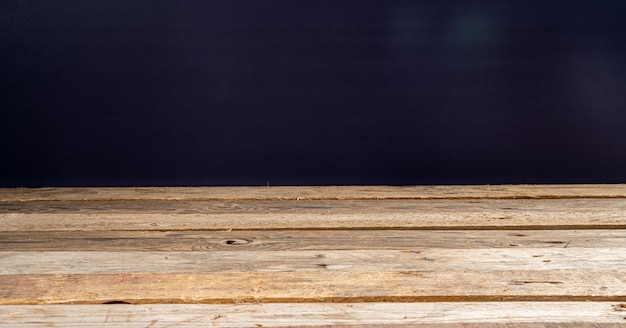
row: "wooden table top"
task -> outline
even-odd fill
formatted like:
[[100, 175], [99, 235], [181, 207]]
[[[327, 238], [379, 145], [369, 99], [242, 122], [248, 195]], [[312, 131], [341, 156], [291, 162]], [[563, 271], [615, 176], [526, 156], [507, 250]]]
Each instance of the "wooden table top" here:
[[231, 187], [177, 188], [70, 188], [0, 189], [0, 326], [95, 326], [160, 327], [173, 326], [260, 327], [306, 326], [531, 327], [626, 327], [626, 185], [496, 185], [492, 186]]

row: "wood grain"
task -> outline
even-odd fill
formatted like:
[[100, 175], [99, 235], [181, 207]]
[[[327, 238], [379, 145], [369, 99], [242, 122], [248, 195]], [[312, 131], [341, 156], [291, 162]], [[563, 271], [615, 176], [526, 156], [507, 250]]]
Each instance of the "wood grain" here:
[[131, 303], [209, 303], [344, 302], [403, 302], [438, 301], [626, 301], [626, 271], [617, 271], [610, 268], [600, 268], [592, 271], [584, 270], [521, 270], [481, 271], [466, 267], [448, 271], [411, 270], [407, 271], [332, 271], [328, 270], [287, 272], [217, 272], [177, 274], [157, 273], [137, 274], [133, 273], [115, 274], [18, 274], [0, 275], [0, 304], [24, 305], [29, 304], [98, 304], [121, 301]]
[[572, 212], [573, 210], [584, 212], [603, 210], [626, 211], [626, 199], [607, 199], [577, 198], [573, 199], [514, 200], [508, 199], [464, 200], [431, 200], [319, 200], [297, 201], [293, 200], [279, 201], [274, 200], [260, 201], [159, 201], [151, 200], [129, 201], [52, 201], [6, 202], [0, 203], [0, 213], [7, 214], [87, 214], [91, 213], [108, 214], [130, 214], [134, 213], [153, 214], [277, 214], [351, 214], [376, 213], [384, 214], [407, 213], [477, 213], [490, 211], [509, 212], [513, 213], [525, 211], [529, 212], [550, 211]]
[[460, 229], [626, 229], [626, 199], [545, 199], [541, 200], [426, 200], [346, 201], [301, 201], [175, 202], [140, 201], [96, 202], [44, 202], [0, 203], [0, 231], [44, 231], [183, 230], [263, 230], [310, 229]]
[[0, 274], [99, 274], [154, 273], [259, 272], [363, 272], [392, 271], [401, 272], [412, 271], [429, 272], [452, 271], [461, 268], [483, 272], [514, 270], [540, 271], [569, 270], [581, 272], [588, 271], [591, 276], [598, 269], [626, 272], [626, 248], [540, 248], [529, 250], [521, 248], [497, 249], [462, 249], [419, 248], [408, 250], [291, 251], [259, 251], [255, 252], [235, 251], [189, 252], [34, 252], [0, 252]]
[[80, 322], [80, 327], [175, 327], [335, 327], [402, 327], [439, 328], [443, 327], [484, 328], [560, 328], [583, 327], [606, 328], [623, 327], [626, 322], [621, 304], [613, 302], [456, 302], [438, 302], [434, 303], [404, 303], [298, 304], [287, 303], [231, 305], [192, 304], [102, 305], [53, 305], [3, 306], [0, 312], [0, 326], [27, 327], [73, 326]]
[[214, 250], [236, 250], [249, 252], [262, 250], [285, 251], [308, 250], [403, 250], [421, 248], [447, 248], [451, 249], [504, 248], [622, 248], [626, 247], [626, 230], [605, 230], [423, 230], [255, 230], [233, 231], [42, 231], [20, 231], [0, 232], [0, 250], [7, 251], [132, 251], [136, 252], [151, 251], [189, 251], [204, 252]]
[[141, 188], [18, 188], [14, 189], [0, 188], [0, 201], [75, 200], [89, 201], [102, 200], [270, 200], [357, 199], [522, 199], [567, 198], [626, 198], [626, 184], [577, 184], [572, 185], [495, 185], [433, 186], [325, 186], [227, 187], [175, 187]]
[[619, 211], [607, 211], [599, 210], [598, 212], [540, 213], [523, 212], [514, 214], [502, 212], [468, 213], [426, 213], [418, 215], [409, 213], [389, 215], [367, 213], [359, 214], [317, 215], [313, 214], [277, 215], [266, 214], [250, 215], [210, 215], [142, 214], [71, 214], [57, 215], [35, 214], [30, 215], [20, 214], [0, 215], [0, 231], [114, 231], [118, 230], [135, 231], [183, 231], [206, 230], [216, 231], [235, 230], [355, 230], [386, 229], [429, 230], [505, 230], [526, 229], [530, 230], [597, 229], [626, 229], [626, 213]]
[[93, 188], [0, 189], [0, 305], [0, 326], [120, 326], [163, 327], [167, 326], [268, 327], [300, 326], [337, 327], [617, 327], [626, 325], [626, 185], [329, 187]]

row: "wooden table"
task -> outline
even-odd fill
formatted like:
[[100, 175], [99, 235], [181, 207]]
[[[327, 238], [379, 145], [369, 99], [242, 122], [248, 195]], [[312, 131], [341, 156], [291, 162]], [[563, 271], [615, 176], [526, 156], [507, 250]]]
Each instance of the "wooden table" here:
[[324, 187], [115, 188], [68, 188], [0, 189], [0, 326], [29, 326], [220, 327], [342, 326], [493, 327], [626, 327], [626, 185], [523, 185], [519, 186]]

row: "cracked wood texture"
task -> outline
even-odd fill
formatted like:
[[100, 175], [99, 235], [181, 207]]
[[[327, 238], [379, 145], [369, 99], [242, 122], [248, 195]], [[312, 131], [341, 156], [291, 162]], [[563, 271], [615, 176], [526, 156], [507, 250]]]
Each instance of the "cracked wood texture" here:
[[203, 326], [230, 327], [381, 327], [626, 327], [626, 185], [526, 185], [522, 186], [313, 187], [120, 188], [72, 188], [0, 189], [0, 326], [125, 326], [132, 327]]

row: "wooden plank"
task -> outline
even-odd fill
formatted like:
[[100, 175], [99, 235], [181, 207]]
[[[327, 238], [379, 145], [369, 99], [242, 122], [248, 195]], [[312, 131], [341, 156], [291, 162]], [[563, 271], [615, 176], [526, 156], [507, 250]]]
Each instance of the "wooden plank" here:
[[457, 230], [503, 230], [526, 229], [532, 230], [549, 229], [626, 229], [626, 213], [611, 210], [579, 213], [574, 210], [568, 213], [531, 213], [527, 212], [509, 213], [502, 212], [468, 213], [425, 213], [421, 214], [401, 213], [384, 215], [371, 213], [326, 215], [320, 214], [287, 214], [283, 215], [265, 214], [250, 215], [210, 214], [74, 214], [0, 214], [0, 231], [114, 231], [118, 230], [137, 231], [242, 230], [302, 230], [351, 229], [355, 230], [372, 229]]
[[336, 186], [244, 187], [169, 187], [145, 188], [0, 188], [0, 201], [75, 200], [247, 200], [342, 199], [481, 199], [485, 198], [496, 199], [509, 198], [516, 199], [531, 198], [535, 199], [550, 198], [626, 198], [626, 184], [580, 184], [576, 185], [497, 185], [435, 186]]
[[0, 304], [24, 305], [29, 304], [101, 304], [109, 302], [150, 303], [235, 303], [368, 302], [471, 301], [626, 301], [626, 271], [601, 268], [590, 270], [520, 270], [485, 271], [466, 267], [453, 270], [367, 271], [337, 271], [329, 270], [286, 272], [218, 272], [170, 274], [166, 273], [82, 274], [30, 274], [0, 275]]
[[157, 201], [151, 200], [135, 201], [62, 201], [0, 202], [0, 213], [7, 214], [88, 214], [92, 213], [111, 214], [130, 214], [134, 213], [151, 214], [314, 214], [362, 214], [366, 212], [383, 214], [404, 213], [470, 213], [492, 211], [513, 213], [547, 211], [558, 212], [587, 212], [612, 209], [614, 211], [626, 212], [626, 199], [606, 199], [579, 198], [575, 199], [513, 200], [509, 199], [497, 200], [381, 200], [340, 200], [278, 201], [274, 200], [258, 201]]
[[23, 327], [75, 326], [79, 322], [81, 327], [161, 327], [298, 327], [422, 327], [506, 328], [571, 327], [623, 327], [626, 323], [625, 304], [610, 302], [494, 302], [485, 303], [441, 302], [437, 303], [364, 303], [342, 304], [255, 304], [243, 305], [171, 304], [167, 305], [155, 304], [126, 306], [122, 305], [55, 305], [3, 306], [0, 315], [0, 326]]
[[567, 270], [592, 271], [596, 269], [620, 271], [626, 272], [626, 248], [612, 248], [522, 249], [518, 248], [500, 249], [463, 249], [420, 248], [409, 250], [359, 250], [337, 251], [259, 251], [255, 252], [237, 251], [185, 252], [36, 252], [29, 251], [15, 252], [0, 251], [0, 274], [101, 274], [152, 273], [240, 272], [294, 272], [345, 271], [356, 272], [379, 271], [450, 271], [466, 268], [476, 271], [523, 270]]
[[543, 200], [416, 200], [356, 201], [287, 201], [193, 202], [133, 201], [121, 202], [45, 202], [38, 207], [36, 202], [14, 203], [5, 202], [0, 205], [0, 231], [37, 231], [98, 230], [103, 231], [122, 230], [235, 230], [302, 229], [391, 229], [395, 228], [410, 229], [620, 229], [626, 228], [626, 199], [547, 199]]
[[622, 248], [626, 247], [626, 230], [608, 230], [463, 230], [320, 230], [194, 231], [23, 231], [0, 232], [0, 250], [7, 251], [191, 251], [205, 252], [212, 250], [266, 251], [327, 250], [357, 250], [361, 249], [378, 250], [402, 250], [428, 247], [433, 248], [467, 249], [486, 248]]

